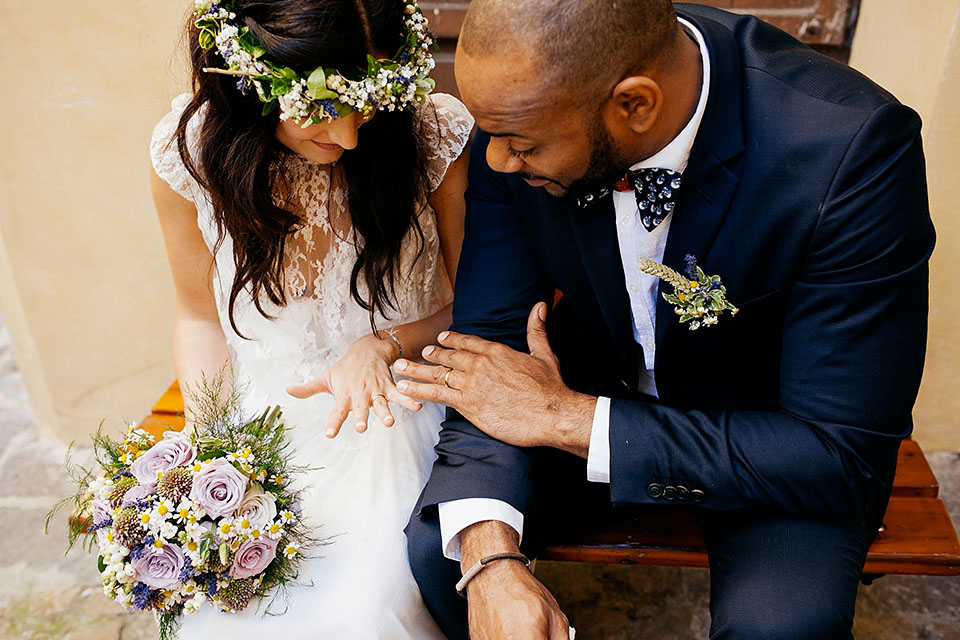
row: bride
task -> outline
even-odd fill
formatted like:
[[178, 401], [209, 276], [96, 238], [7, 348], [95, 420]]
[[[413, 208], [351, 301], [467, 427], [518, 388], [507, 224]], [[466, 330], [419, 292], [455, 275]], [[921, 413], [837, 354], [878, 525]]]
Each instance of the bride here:
[[228, 367], [249, 411], [281, 404], [299, 463], [322, 468], [306, 474], [303, 514], [334, 542], [304, 564], [282, 615], [263, 617], [254, 604], [241, 613], [225, 614], [208, 607], [185, 619], [180, 638], [236, 637], [425, 639], [442, 637], [422, 602], [407, 561], [403, 529], [432, 464], [442, 411], [401, 395], [388, 368], [401, 355], [416, 354], [450, 323], [451, 290], [463, 232], [466, 147], [473, 121], [461, 103], [446, 94], [429, 97], [432, 40], [414, 0], [201, 0], [188, 26], [192, 47], [193, 93], [179, 96], [155, 129], [151, 145], [154, 196], [176, 289], [174, 356], [177, 375], [185, 388]]

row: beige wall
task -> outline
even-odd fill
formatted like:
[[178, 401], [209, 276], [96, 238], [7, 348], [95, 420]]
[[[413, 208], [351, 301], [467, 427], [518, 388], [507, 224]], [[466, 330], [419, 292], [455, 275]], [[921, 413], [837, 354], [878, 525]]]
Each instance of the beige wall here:
[[3, 108], [0, 125], [4, 149], [0, 161], [0, 310], [11, 331], [14, 350], [41, 425], [65, 439], [82, 438], [105, 417], [118, 428], [120, 419], [139, 419], [174, 376], [170, 356], [172, 288], [148, 187], [148, 144], [152, 128], [182, 85], [184, 65], [172, 62], [187, 2], [38, 1], [0, 3], [0, 34], [6, 78], [0, 85]]
[[[154, 122], [166, 111], [170, 98], [183, 90], [185, 65], [173, 55], [189, 2], [41, 2], [0, 4], [0, 28], [7, 79], [0, 87], [4, 112], [0, 120], [5, 152], [0, 157], [0, 306], [40, 424], [65, 439], [82, 438], [103, 417], [113, 422], [140, 417], [174, 376], [170, 355], [172, 293], [159, 231], [149, 198], [147, 145]], [[925, 124], [931, 206], [940, 241], [933, 260], [930, 348], [917, 416], [917, 439], [928, 449], [960, 449], [960, 394], [958, 390], [960, 299], [955, 293], [960, 275], [960, 179], [960, 120], [960, 0], [862, 0], [861, 16], [850, 62], [920, 112]]]
[[926, 450], [960, 450], [960, 341], [957, 328], [960, 323], [960, 297], [954, 293], [960, 280], [960, 120], [960, 0], [861, 0], [861, 16], [854, 40], [850, 64], [875, 80], [920, 113], [923, 122], [930, 205], [938, 236], [937, 246], [931, 261], [931, 303], [927, 360], [920, 396], [915, 413], [916, 429], [914, 436]]

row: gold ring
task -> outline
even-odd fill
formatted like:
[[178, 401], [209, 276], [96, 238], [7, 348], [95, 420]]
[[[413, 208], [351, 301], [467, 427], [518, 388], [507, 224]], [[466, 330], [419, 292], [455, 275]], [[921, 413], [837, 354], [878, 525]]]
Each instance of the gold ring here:
[[445, 386], [450, 389], [454, 389], [455, 391], [455, 388], [450, 385], [449, 380], [449, 376], [453, 371], [453, 369], [449, 368], [448, 368], [443, 378]]
[[378, 398], [383, 398], [384, 401], [387, 402], [387, 398], [384, 394], [380, 393], [381, 394], [376, 394], [372, 397], [372, 401], [374, 401]]

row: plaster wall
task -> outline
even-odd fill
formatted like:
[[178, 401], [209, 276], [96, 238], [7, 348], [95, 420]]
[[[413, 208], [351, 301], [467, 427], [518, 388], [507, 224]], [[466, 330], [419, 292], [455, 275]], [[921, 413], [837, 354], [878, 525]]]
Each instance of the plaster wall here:
[[927, 357], [923, 381], [915, 413], [915, 439], [927, 450], [960, 450], [960, 341], [957, 337], [957, 325], [960, 321], [960, 297], [953, 294], [960, 279], [960, 173], [960, 13], [960, 0], [862, 0], [861, 13], [852, 48], [850, 64], [884, 86], [903, 102], [915, 108], [922, 117], [931, 213], [937, 232], [937, 245], [931, 260], [931, 300]]
[[170, 98], [184, 88], [185, 66], [173, 56], [188, 3], [146, 2], [109, 3], [75, 0], [68, 2], [0, 2], [0, 30], [6, 79], [0, 86], [3, 108], [0, 125], [4, 148], [0, 161], [0, 309], [10, 329], [13, 347], [41, 427], [65, 440], [82, 439], [104, 418], [118, 428], [120, 419], [139, 419], [174, 377], [170, 354], [172, 286], [150, 196], [148, 144], [154, 122], [168, 109]]
[[[186, 88], [186, 64], [175, 52], [190, 3], [125, 2], [120, 4], [78, 0], [66, 3], [43, 0], [34, 3], [0, 3], [0, 29], [8, 78], [0, 87], [4, 110], [0, 121], [5, 153], [0, 156], [0, 304], [40, 427], [65, 440], [83, 437], [100, 422], [140, 418], [174, 376], [170, 353], [172, 288], [148, 186], [148, 142], [154, 123], [167, 111], [170, 99]], [[960, 189], [954, 177], [960, 173], [960, 0], [862, 0], [860, 17], [850, 62], [917, 110], [924, 119], [931, 207], [940, 238], [932, 263], [932, 298], [928, 363], [916, 415], [916, 438], [928, 449], [960, 449], [959, 343], [954, 328], [960, 320], [960, 296], [951, 295], [960, 274], [960, 217], [955, 215]]]

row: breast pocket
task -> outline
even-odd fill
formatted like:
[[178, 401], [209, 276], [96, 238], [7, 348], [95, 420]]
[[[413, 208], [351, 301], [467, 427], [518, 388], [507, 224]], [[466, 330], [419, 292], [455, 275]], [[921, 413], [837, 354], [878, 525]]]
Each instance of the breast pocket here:
[[784, 321], [785, 295], [779, 290], [775, 290], [737, 304], [739, 311], [735, 316], [725, 313], [720, 316], [717, 324], [692, 331], [686, 330], [673, 332], [676, 350], [670, 349], [663, 355], [671, 359], [669, 369], [678, 374], [685, 371], [687, 383], [695, 380], [697, 401], [700, 406], [714, 405], [729, 408], [761, 408], [776, 406], [779, 395], [779, 378], [780, 346]]

